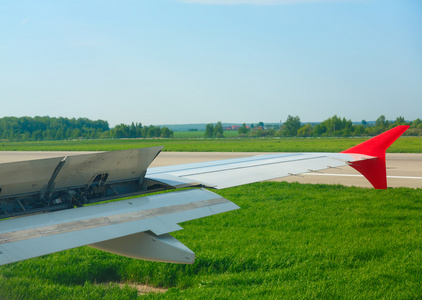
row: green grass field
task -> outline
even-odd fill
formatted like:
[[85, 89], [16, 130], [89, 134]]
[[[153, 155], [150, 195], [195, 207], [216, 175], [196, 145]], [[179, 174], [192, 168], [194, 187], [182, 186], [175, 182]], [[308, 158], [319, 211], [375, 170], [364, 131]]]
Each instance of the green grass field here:
[[[106, 151], [139, 148], [157, 146], [164, 146], [164, 151], [212, 152], [216, 152], [220, 151], [227, 152], [340, 152], [366, 140], [362, 138], [260, 138], [226, 138], [222, 139], [126, 139], [104, 140], [83, 140], [61, 141], [19, 142], [0, 142], [0, 151]], [[422, 152], [422, 137], [401, 137], [388, 150], [388, 152], [418, 153]]]
[[151, 299], [324, 299], [417, 299], [422, 297], [422, 190], [404, 188], [381, 190], [351, 188], [335, 185], [314, 185], [290, 183], [264, 182], [218, 191], [222, 195], [240, 205], [243, 209], [183, 223], [184, 230], [172, 234], [196, 253], [197, 259], [194, 265], [180, 265], [140, 261], [111, 254], [87, 247], [78, 248], [0, 267], [0, 295], [6, 299], [137, 299], [137, 292], [129, 287], [121, 289], [114, 282], [137, 282], [170, 288], [165, 294], [152, 293], [140, 297]]

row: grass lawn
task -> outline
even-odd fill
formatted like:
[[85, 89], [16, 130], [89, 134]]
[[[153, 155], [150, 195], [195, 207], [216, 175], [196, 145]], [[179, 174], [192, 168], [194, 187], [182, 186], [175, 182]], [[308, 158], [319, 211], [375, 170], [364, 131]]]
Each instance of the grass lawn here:
[[135, 282], [170, 288], [167, 292], [162, 294], [151, 293], [140, 297], [150, 299], [330, 299], [422, 299], [422, 189], [403, 188], [380, 190], [329, 185], [316, 185], [278, 182], [264, 182], [217, 191], [223, 196], [240, 205], [242, 209], [180, 224], [185, 229], [172, 234], [196, 253], [197, 259], [194, 265], [181, 265], [140, 261], [111, 254], [87, 247], [78, 248], [0, 267], [0, 299], [138, 299], [137, 292], [129, 286], [122, 289], [112, 282]]

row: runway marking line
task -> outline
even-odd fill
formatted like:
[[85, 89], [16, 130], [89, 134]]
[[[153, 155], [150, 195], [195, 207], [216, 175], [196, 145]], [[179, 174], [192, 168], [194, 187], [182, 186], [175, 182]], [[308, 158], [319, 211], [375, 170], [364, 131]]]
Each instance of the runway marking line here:
[[[319, 173], [306, 173], [301, 175], [321, 176], [335, 176], [352, 177], [363, 177], [363, 175], [351, 174], [337, 174]], [[422, 177], [406, 176], [387, 176], [387, 178], [404, 179], [422, 179]]]

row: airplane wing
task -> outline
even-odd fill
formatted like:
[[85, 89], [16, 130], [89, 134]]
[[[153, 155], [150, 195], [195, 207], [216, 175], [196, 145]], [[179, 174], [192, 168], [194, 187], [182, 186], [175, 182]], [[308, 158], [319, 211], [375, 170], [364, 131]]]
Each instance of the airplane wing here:
[[203, 189], [192, 189], [108, 203], [27, 216], [0, 221], [0, 265], [85, 245], [136, 258], [167, 262], [194, 263], [194, 253], [167, 233], [182, 229], [178, 223], [236, 209], [238, 206], [214, 193]]
[[351, 162], [372, 159], [375, 157], [364, 155], [354, 155], [339, 153], [281, 153], [279, 154], [259, 155], [251, 157], [231, 159], [216, 161], [186, 164], [171, 166], [149, 168], [146, 176], [151, 179], [166, 183], [175, 187], [185, 187], [191, 185], [202, 185], [211, 188], [221, 189], [266, 180], [312, 172], [315, 172], [329, 168], [335, 168], [347, 165]]
[[[152, 160], [158, 155], [163, 147], [157, 147], [88, 154], [11, 163], [0, 164], [0, 218], [10, 218], [0, 221], [0, 265], [14, 262], [85, 245], [118, 254], [141, 259], [180, 263], [194, 263], [194, 253], [168, 233], [181, 229], [178, 223], [237, 209], [237, 205], [204, 188], [223, 188], [286, 176], [349, 165], [361, 172], [376, 188], [386, 188], [385, 163], [385, 151], [409, 126], [398, 126], [359, 145], [339, 153], [294, 153], [272, 154], [252, 157], [147, 169]], [[201, 189], [191, 189], [94, 205], [87, 204], [182, 187], [201, 187]]]

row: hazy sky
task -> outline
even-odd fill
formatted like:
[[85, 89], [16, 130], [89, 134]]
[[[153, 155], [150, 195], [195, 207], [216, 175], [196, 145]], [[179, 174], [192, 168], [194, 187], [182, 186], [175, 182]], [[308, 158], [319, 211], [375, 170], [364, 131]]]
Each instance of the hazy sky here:
[[224, 122], [277, 122], [286, 120], [288, 115], [298, 115], [303, 122], [323, 120], [336, 114], [353, 121], [376, 120], [382, 113], [390, 120], [402, 115], [408, 120], [422, 118], [422, 1], [418, 0], [261, 0], [112, 0], [39, 0], [1, 0], [0, 5], [0, 116], [19, 116], [84, 117], [107, 120], [113, 126], [119, 123], [166, 124]]

